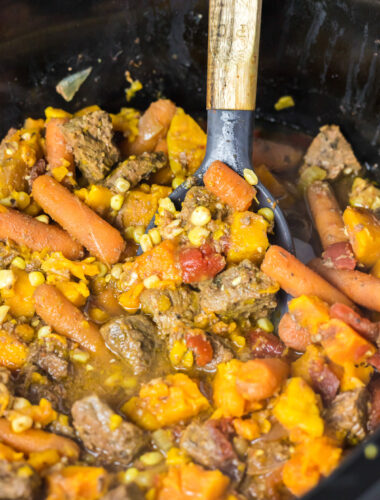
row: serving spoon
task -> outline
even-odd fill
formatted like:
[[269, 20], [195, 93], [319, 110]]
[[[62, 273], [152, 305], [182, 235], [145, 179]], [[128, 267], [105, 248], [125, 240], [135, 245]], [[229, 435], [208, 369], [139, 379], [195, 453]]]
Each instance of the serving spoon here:
[[[252, 161], [252, 144], [256, 95], [262, 0], [209, 0], [208, 58], [207, 77], [207, 143], [205, 156], [201, 165], [193, 175], [192, 183], [184, 182], [171, 193], [170, 198], [178, 209], [191, 186], [203, 184], [203, 177], [211, 164], [216, 160], [222, 161], [242, 177], [245, 169], [253, 170]], [[273, 242], [294, 254], [293, 240], [284, 215], [271, 193], [259, 182], [255, 187], [257, 191], [257, 197], [260, 207], [270, 207], [274, 213], [275, 228]], [[155, 226], [154, 216], [146, 231]]]

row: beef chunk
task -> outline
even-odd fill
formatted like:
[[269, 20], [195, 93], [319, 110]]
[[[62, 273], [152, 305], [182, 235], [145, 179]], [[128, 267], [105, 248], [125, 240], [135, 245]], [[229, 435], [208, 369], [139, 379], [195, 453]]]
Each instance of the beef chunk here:
[[105, 182], [105, 186], [111, 189], [115, 187], [116, 182], [120, 177], [128, 180], [132, 187], [136, 186], [140, 181], [146, 178], [151, 174], [159, 170], [167, 165], [168, 161], [165, 153], [159, 152], [148, 153], [146, 152], [136, 157], [132, 157], [124, 161], [116, 168], [112, 172], [107, 178]]
[[3, 242], [0, 242], [0, 263], [1, 269], [7, 268], [11, 263], [14, 258], [19, 255], [19, 251], [13, 243], [8, 244]]
[[47, 167], [46, 161], [42, 158], [40, 158], [31, 169], [29, 174], [28, 181], [30, 191], [31, 191], [34, 180], [39, 176], [45, 174]]
[[39, 489], [40, 481], [38, 475], [29, 467], [31, 471], [31, 475], [18, 474], [19, 469], [26, 466], [26, 464], [22, 462], [16, 462], [10, 463], [4, 460], [0, 460], [0, 500], [31, 500], [36, 497], [37, 490]]
[[138, 486], [134, 483], [126, 485], [121, 485], [117, 487], [112, 489], [105, 495], [100, 500], [144, 500], [145, 496]]
[[245, 494], [245, 498], [252, 500], [289, 500], [295, 498], [285, 486], [282, 479], [282, 469], [279, 467], [265, 474], [252, 476], [247, 476], [240, 489]]
[[186, 428], [182, 435], [180, 443], [180, 447], [198, 463], [208, 468], [215, 469], [219, 469], [230, 475], [237, 480], [241, 479], [243, 468], [231, 443], [224, 433], [211, 421], [203, 423], [193, 422]]
[[79, 437], [86, 448], [97, 456], [100, 462], [106, 465], [110, 465], [124, 467], [128, 465], [133, 458], [147, 442], [143, 432], [136, 426], [130, 422], [124, 421], [114, 430], [110, 430], [110, 418], [114, 414], [110, 407], [99, 399], [97, 395], [91, 395], [75, 402], [71, 411], [73, 418], [73, 425]]
[[260, 329], [256, 329], [249, 332], [248, 337], [249, 348], [250, 348], [253, 358], [281, 357], [285, 349], [284, 343], [275, 335], [271, 333], [266, 332]]
[[62, 380], [68, 376], [69, 370], [68, 354], [67, 349], [63, 346], [61, 342], [57, 340], [53, 337], [49, 336], [42, 339], [38, 339], [30, 345], [30, 349], [29, 360], [38, 366], [44, 371], [50, 375], [53, 379], [58, 381]]
[[194, 186], [187, 193], [181, 208], [180, 218], [185, 229], [192, 227], [190, 220], [192, 213], [197, 206], [203, 206], [209, 209], [214, 220], [222, 220], [228, 216], [231, 212], [228, 206], [224, 204], [214, 195], [204, 187]]
[[140, 374], [148, 369], [152, 362], [156, 343], [155, 339], [156, 335], [156, 329], [153, 323], [145, 316], [141, 314], [140, 315], [128, 316], [123, 315], [112, 319], [102, 326], [100, 331], [108, 347], [131, 365], [135, 374]]
[[268, 276], [263, 273], [249, 260], [244, 260], [238, 265], [230, 268], [219, 274], [212, 280], [203, 282], [199, 284], [200, 292], [200, 304], [202, 309], [207, 312], [212, 312], [225, 317], [232, 316], [236, 317], [239, 316], [259, 318], [267, 315], [269, 310], [276, 307], [276, 302], [274, 293], [266, 290], [276, 290], [275, 284]]
[[212, 361], [206, 364], [203, 368], [206, 371], [215, 371], [218, 365], [218, 364], [227, 362], [231, 360], [234, 356], [234, 354], [231, 346], [229, 345], [228, 340], [216, 335], [208, 334], [208, 340], [210, 341], [213, 351], [213, 357]]
[[346, 440], [351, 444], [355, 444], [364, 439], [366, 435], [367, 419], [368, 391], [364, 388], [358, 388], [351, 391], [343, 392], [336, 396], [332, 404], [326, 411], [325, 416], [325, 420], [328, 427], [339, 439]]
[[247, 473], [250, 475], [260, 475], [268, 473], [280, 468], [290, 457], [289, 444], [286, 440], [278, 440], [268, 441], [261, 438], [248, 448], [247, 467]]
[[119, 160], [119, 151], [113, 143], [113, 132], [111, 119], [108, 114], [104, 111], [99, 110], [71, 119], [62, 125], [62, 130], [68, 145], [68, 149], [73, 152], [76, 163], [84, 176], [88, 182], [93, 183], [103, 180], [105, 176], [113, 165]]
[[185, 287], [181, 287], [174, 290], [164, 289], [166, 290], [152, 289], [144, 290], [140, 296], [140, 300], [142, 311], [151, 315], [158, 328], [158, 334], [163, 337], [182, 332], [184, 328], [193, 326], [194, 317], [199, 313], [198, 297], [198, 293]]
[[368, 426], [371, 431], [375, 430], [379, 427], [380, 423], [380, 377], [374, 377], [370, 382], [368, 387], [370, 395], [370, 402], [369, 417]]
[[351, 145], [346, 140], [342, 134], [338, 126], [334, 125], [326, 125], [320, 128], [320, 133], [315, 137], [305, 155], [303, 169], [310, 166], [318, 166], [326, 170], [328, 179], [335, 179], [343, 172], [349, 174], [356, 174], [360, 171], [361, 167], [353, 152]]
[[311, 362], [309, 369], [309, 374], [311, 381], [311, 386], [316, 393], [320, 394], [325, 405], [331, 404], [338, 392], [340, 384], [340, 380], [327, 363], [319, 358]]

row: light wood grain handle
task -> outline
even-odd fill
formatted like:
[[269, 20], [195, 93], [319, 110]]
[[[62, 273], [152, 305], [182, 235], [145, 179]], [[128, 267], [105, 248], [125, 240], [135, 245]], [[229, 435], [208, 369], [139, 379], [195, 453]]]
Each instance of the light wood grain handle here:
[[259, 47], [262, 0], [210, 0], [209, 5], [208, 61], [207, 82], [207, 109], [246, 110], [254, 110], [256, 101], [257, 74]]

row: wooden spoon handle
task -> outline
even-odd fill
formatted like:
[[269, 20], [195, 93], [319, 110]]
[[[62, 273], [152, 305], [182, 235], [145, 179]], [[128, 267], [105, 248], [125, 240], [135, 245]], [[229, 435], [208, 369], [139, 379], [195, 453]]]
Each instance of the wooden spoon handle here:
[[209, 5], [208, 61], [207, 82], [207, 109], [244, 110], [254, 110], [256, 101], [257, 74], [259, 47], [262, 0], [210, 0]]

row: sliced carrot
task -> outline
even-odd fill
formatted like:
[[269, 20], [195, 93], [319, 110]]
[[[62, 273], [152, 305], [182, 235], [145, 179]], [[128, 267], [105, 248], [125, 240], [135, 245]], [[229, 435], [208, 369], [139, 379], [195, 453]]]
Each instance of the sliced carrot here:
[[86, 319], [82, 312], [67, 299], [54, 285], [42, 284], [36, 290], [34, 294], [36, 313], [50, 326], [58, 333], [81, 345], [85, 349], [94, 353], [103, 355], [107, 352], [105, 345], [98, 329], [94, 324]]
[[[314, 259], [308, 264], [312, 269], [356, 303], [368, 309], [380, 312], [380, 279], [368, 274], [355, 270], [349, 270], [337, 269], [325, 266], [321, 259]], [[337, 300], [334, 302], [341, 302]]]
[[219, 161], [214, 161], [210, 166], [204, 176], [204, 183], [207, 189], [232, 208], [238, 211], [244, 211], [249, 209], [256, 194], [256, 190], [246, 181], [226, 165]]
[[90, 253], [107, 263], [112, 264], [118, 261], [122, 252], [125, 247], [125, 243], [119, 232], [80, 200], [67, 189], [57, 181], [48, 175], [39, 176], [34, 182], [32, 190], [33, 196], [36, 201], [44, 210], [48, 214], [68, 232], [72, 236], [86, 247]]
[[167, 133], [172, 119], [176, 111], [176, 105], [170, 100], [159, 99], [151, 104], [139, 120], [139, 132], [134, 142], [130, 143], [126, 138], [121, 145], [122, 153], [127, 156], [132, 154], [137, 155], [146, 152], [150, 152], [154, 150], [160, 141], [160, 147], [158, 150], [162, 151], [162, 145], [161, 140], [166, 138]]
[[32, 217], [12, 209], [6, 209], [0, 212], [0, 239], [11, 239], [20, 245], [24, 245], [34, 251], [50, 250], [60, 252], [67, 258], [72, 260], [76, 260], [83, 257], [83, 248], [80, 244], [73, 240], [67, 232], [56, 226], [51, 224], [46, 224]]
[[309, 268], [296, 258], [284, 249], [276, 245], [272, 245], [267, 252], [261, 266], [262, 271], [280, 284], [281, 288], [291, 295], [295, 297], [302, 295], [314, 295], [331, 304], [339, 302], [352, 306], [352, 302], [342, 293], [331, 285], [331, 284]]
[[17, 433], [12, 430], [11, 424], [6, 418], [0, 418], [0, 440], [6, 444], [16, 449], [25, 453], [38, 452], [54, 449], [58, 451], [62, 455], [75, 460], [79, 459], [79, 447], [75, 442], [68, 438], [37, 429], [31, 429], [18, 433]]
[[289, 374], [289, 365], [283, 360], [275, 358], [260, 359], [250, 360], [242, 364], [240, 369], [237, 374], [236, 381], [236, 386], [239, 393], [246, 399], [250, 401], [258, 401], [272, 396], [280, 387], [282, 383]]
[[311, 334], [307, 329], [300, 326], [297, 323], [291, 316], [288, 312], [281, 319], [278, 328], [278, 332], [280, 339], [284, 342], [286, 346], [298, 351], [302, 352], [306, 351], [307, 346], [312, 343], [311, 338]]
[[61, 126], [68, 121], [68, 118], [51, 118], [46, 125], [46, 154], [50, 170], [59, 167], [64, 166], [73, 173], [75, 173], [74, 157], [72, 153], [68, 151], [66, 141], [63, 133], [61, 129]]

